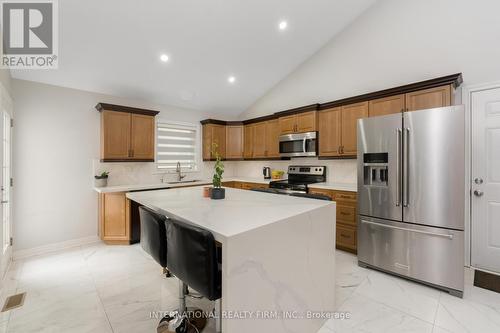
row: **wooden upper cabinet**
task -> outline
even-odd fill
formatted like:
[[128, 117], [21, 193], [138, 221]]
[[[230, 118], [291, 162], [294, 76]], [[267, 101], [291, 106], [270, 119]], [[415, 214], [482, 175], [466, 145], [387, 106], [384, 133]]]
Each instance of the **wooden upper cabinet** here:
[[210, 124], [206, 124], [202, 126], [202, 154], [203, 160], [210, 160], [212, 155], [211, 152], [212, 136], [212, 132]]
[[218, 145], [218, 151], [222, 159], [226, 158], [226, 131], [225, 126], [221, 125], [215, 125], [213, 129], [213, 134], [212, 141]]
[[251, 158], [253, 157], [253, 153], [254, 141], [253, 143], [254, 137], [254, 131], [255, 127], [252, 123], [251, 125], [245, 125], [244, 128], [244, 158]]
[[270, 120], [266, 122], [266, 157], [280, 157], [279, 150], [279, 144], [280, 128], [278, 119], [274, 120]]
[[400, 95], [392, 96], [373, 100], [369, 101], [369, 117], [381, 116], [386, 115], [400, 113], [404, 111], [405, 107], [405, 94]]
[[444, 86], [428, 89], [412, 92], [406, 94], [406, 110], [411, 111], [448, 106], [452, 105], [452, 95], [451, 97], [452, 90], [451, 85]]
[[254, 128], [253, 153], [253, 157], [256, 158], [265, 158], [266, 156], [266, 129], [267, 125], [266, 122], [255, 123]]
[[96, 109], [101, 112], [101, 160], [105, 162], [108, 161], [154, 161], [155, 143], [155, 125], [154, 116], [160, 112], [104, 103], [100, 103], [96, 105]]
[[368, 117], [368, 102], [359, 103], [343, 106], [342, 107], [341, 123], [342, 121], [341, 138], [342, 144], [341, 153], [342, 155], [351, 156], [355, 156], [357, 153], [357, 120], [359, 119]]
[[114, 111], [103, 111], [101, 115], [101, 159], [128, 159], [130, 155], [131, 122], [131, 118], [129, 113], [118, 112]]
[[317, 111], [310, 111], [288, 116], [284, 116], [279, 118], [280, 134], [287, 134], [309, 132], [317, 130]]
[[297, 119], [297, 115], [293, 115], [289, 116], [279, 117], [280, 134], [291, 134], [296, 132]]
[[233, 126], [231, 125], [226, 127], [226, 159], [243, 159], [244, 141], [244, 130], [243, 125]]
[[131, 114], [131, 150], [130, 154], [132, 159], [137, 159], [142, 160], [146, 159], [150, 160], [154, 160], [154, 156], [155, 148], [154, 150], [155, 138], [154, 136], [155, 132], [155, 121], [153, 117], [144, 115], [135, 114]]
[[315, 111], [310, 111], [312, 112], [307, 112], [301, 113], [297, 115], [297, 132], [309, 132], [316, 131], [317, 129], [317, 112]]
[[318, 117], [319, 129], [319, 156], [340, 156], [341, 136], [341, 109], [342, 108], [338, 107], [330, 109], [326, 110], [320, 112]]
[[215, 158], [212, 153], [212, 149], [213, 143], [217, 143], [217, 149], [222, 159], [226, 157], [226, 126], [217, 124], [204, 124], [202, 128], [202, 138], [203, 144], [202, 148], [203, 152], [203, 160], [210, 160]]

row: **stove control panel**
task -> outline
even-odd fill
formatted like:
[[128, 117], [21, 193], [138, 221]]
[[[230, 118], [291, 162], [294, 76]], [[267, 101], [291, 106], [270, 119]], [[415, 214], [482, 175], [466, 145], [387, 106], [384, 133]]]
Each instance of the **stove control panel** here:
[[324, 166], [289, 166], [288, 169], [288, 174], [307, 175], [317, 175], [321, 176], [326, 174], [326, 167]]

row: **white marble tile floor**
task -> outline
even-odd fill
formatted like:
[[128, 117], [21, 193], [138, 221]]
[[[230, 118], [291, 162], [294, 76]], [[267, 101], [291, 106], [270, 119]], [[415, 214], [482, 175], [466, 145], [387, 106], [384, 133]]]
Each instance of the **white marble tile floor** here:
[[[157, 264], [137, 245], [129, 246], [108, 246], [101, 243], [13, 262], [8, 272], [0, 293], [1, 305], [7, 296], [20, 292], [27, 292], [25, 303], [22, 307], [0, 314], [0, 332], [73, 332], [155, 333], [158, 320], [154, 315], [154, 311], [164, 311], [176, 308], [178, 287], [176, 278], [164, 278]], [[488, 333], [500, 332], [500, 294], [472, 286], [472, 271], [465, 269], [466, 283], [464, 299], [456, 298], [438, 290], [358, 266], [354, 255], [338, 251], [336, 257], [336, 272], [337, 310], [350, 314], [348, 319], [329, 320], [318, 333], [347, 332], [427, 332], [431, 333], [468, 332]], [[188, 305], [195, 305], [206, 310], [212, 309], [213, 302], [188, 298]], [[214, 332], [212, 321], [204, 332]]]

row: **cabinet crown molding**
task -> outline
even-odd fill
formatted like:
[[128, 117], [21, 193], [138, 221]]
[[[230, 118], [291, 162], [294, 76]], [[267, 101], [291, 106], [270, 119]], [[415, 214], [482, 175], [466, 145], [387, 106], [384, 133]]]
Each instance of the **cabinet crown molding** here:
[[[455, 88], [459, 87], [463, 82], [462, 72], [454, 74], [414, 83], [360, 95], [323, 103], [319, 104], [318, 103], [277, 112], [272, 114], [241, 121], [244, 125], [256, 123], [264, 121], [276, 119], [280, 117], [318, 110], [323, 110], [350, 104], [365, 102], [376, 99], [428, 89], [446, 85], [451, 85]], [[231, 122], [213, 119], [201, 120], [201, 124], [211, 124], [229, 125]]]
[[462, 73], [459, 73], [428, 80], [422, 81], [401, 86], [387, 89], [351, 97], [329, 102], [323, 103], [319, 105], [319, 110], [323, 110], [350, 104], [352, 104], [396, 95], [409, 93], [421, 90], [433, 88], [446, 85], [452, 85], [455, 89], [463, 83]]
[[157, 111], [146, 109], [131, 107], [113, 104], [103, 103], [98, 103], [95, 107], [99, 112], [106, 111], [113, 111], [138, 114], [144, 115], [155, 116], [160, 112], [158, 111]]

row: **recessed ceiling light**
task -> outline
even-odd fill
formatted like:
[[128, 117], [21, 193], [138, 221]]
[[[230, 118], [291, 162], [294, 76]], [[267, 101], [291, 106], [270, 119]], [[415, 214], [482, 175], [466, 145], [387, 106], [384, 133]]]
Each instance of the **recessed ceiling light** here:
[[236, 78], [233, 76], [229, 76], [228, 78], [228, 82], [232, 84], [236, 82]]
[[279, 28], [280, 30], [284, 30], [286, 29], [288, 25], [287, 21], [281, 21], [279, 24]]
[[163, 62], [168, 62], [169, 58], [168, 55], [164, 54], [163, 53], [160, 57], [160, 60]]

